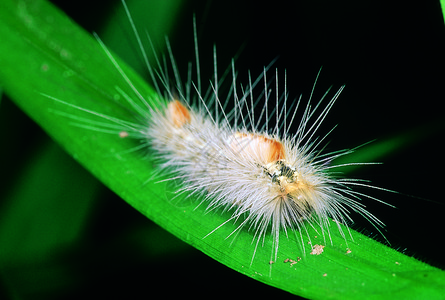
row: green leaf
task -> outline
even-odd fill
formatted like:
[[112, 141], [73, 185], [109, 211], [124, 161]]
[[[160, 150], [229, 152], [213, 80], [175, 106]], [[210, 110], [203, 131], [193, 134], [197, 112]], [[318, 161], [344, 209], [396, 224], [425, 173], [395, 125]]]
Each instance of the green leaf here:
[[443, 18], [445, 19], [445, 1], [444, 0], [440, 0], [440, 3], [441, 5]]
[[[129, 118], [125, 103], [120, 102], [116, 86], [135, 97], [131, 89], [127, 86], [97, 42], [58, 10], [43, 1], [17, 1], [7, 0], [0, 3], [0, 79], [5, 92], [56, 141], [81, 164], [119, 195], [133, 207], [171, 233], [225, 265], [257, 280], [303, 297], [324, 299], [395, 298], [438, 299], [442, 297], [445, 283], [445, 272], [404, 255], [357, 232], [351, 231], [352, 241], [343, 237], [336, 229], [337, 224], [332, 222], [330, 240], [324, 240], [322, 233], [311, 229], [307, 230], [313, 244], [325, 245], [322, 254], [312, 256], [308, 236], [301, 237], [292, 234], [287, 238], [281, 237], [278, 260], [271, 263], [272, 241], [267, 238], [257, 249], [255, 257], [252, 261], [256, 245], [252, 244], [253, 233], [243, 230], [234, 237], [227, 238], [238, 225], [230, 223], [207, 235], [228, 219], [229, 213], [206, 213], [204, 205], [197, 207], [195, 202], [175, 197], [174, 188], [164, 183], [158, 183], [152, 178], [155, 170], [150, 160], [144, 158], [144, 153], [127, 151], [132, 147], [138, 146], [131, 141], [118, 136], [83, 129], [72, 125], [68, 119], [54, 112], [61, 112], [75, 116], [92, 118], [75, 109], [52, 100], [39, 94], [44, 93], [72, 104], [119, 118]], [[156, 98], [153, 89], [117, 58], [119, 64], [141, 94], [150, 99]]]

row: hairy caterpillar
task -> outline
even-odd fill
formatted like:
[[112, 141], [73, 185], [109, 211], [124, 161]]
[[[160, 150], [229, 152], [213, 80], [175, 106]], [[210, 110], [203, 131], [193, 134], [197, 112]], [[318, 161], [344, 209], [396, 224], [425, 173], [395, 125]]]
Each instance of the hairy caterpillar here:
[[[306, 104], [301, 104], [301, 98], [294, 101], [288, 99], [286, 75], [283, 83], [284, 91], [280, 92], [280, 81], [277, 71], [272, 76], [267, 66], [257, 78], [249, 78], [249, 84], [239, 85], [233, 61], [229, 73], [229, 92], [222, 97], [220, 93], [222, 80], [218, 80], [216, 56], [214, 51], [215, 77], [206, 91], [202, 91], [198, 56], [196, 52], [197, 77], [196, 82], [190, 79], [184, 85], [179, 77], [174, 58], [169, 48], [169, 58], [175, 81], [172, 85], [167, 74], [157, 57], [157, 70], [146, 64], [159, 95], [167, 99], [167, 104], [160, 99], [146, 100], [138, 91], [103, 43], [98, 39], [111, 62], [129, 87], [133, 90], [134, 96], [118, 89], [119, 94], [125, 99], [139, 116], [138, 122], [128, 121], [65, 103], [110, 122], [93, 122], [75, 117], [76, 121], [85, 121], [85, 127], [118, 135], [122, 138], [133, 137], [143, 141], [142, 145], [150, 146], [161, 160], [161, 169], [172, 170], [172, 178], [182, 182], [179, 191], [200, 195], [210, 210], [217, 208], [231, 211], [232, 215], [223, 225], [231, 221], [241, 219], [241, 223], [232, 233], [252, 227], [256, 247], [252, 256], [253, 261], [258, 245], [270, 233], [273, 240], [272, 261], [277, 259], [279, 248], [280, 233], [297, 232], [301, 236], [307, 232], [306, 226], [318, 228], [326, 244], [330, 239], [330, 218], [338, 223], [350, 223], [349, 210], [357, 212], [377, 226], [383, 225], [376, 217], [366, 210], [360, 202], [362, 197], [378, 200], [351, 188], [356, 186], [376, 188], [359, 180], [337, 178], [331, 170], [337, 167], [329, 164], [334, 159], [353, 152], [348, 150], [323, 153], [318, 149], [325, 141], [327, 134], [319, 136], [318, 130], [343, 88], [342, 86], [325, 105], [322, 101], [329, 96], [327, 91], [320, 101], [313, 103], [312, 92]], [[141, 52], [145, 53], [139, 34], [132, 23]], [[292, 136], [290, 129], [294, 122], [299, 124], [296, 133]], [[233, 110], [226, 112], [226, 105], [233, 102]], [[195, 28], [195, 49], [198, 48]], [[161, 101], [156, 106], [152, 106], [153, 101]], [[340, 166], [357, 165], [351, 162]], [[342, 236], [346, 235], [338, 224]], [[47, 95], [58, 102], [64, 102]], [[131, 23], [131, 15], [126, 10]]]

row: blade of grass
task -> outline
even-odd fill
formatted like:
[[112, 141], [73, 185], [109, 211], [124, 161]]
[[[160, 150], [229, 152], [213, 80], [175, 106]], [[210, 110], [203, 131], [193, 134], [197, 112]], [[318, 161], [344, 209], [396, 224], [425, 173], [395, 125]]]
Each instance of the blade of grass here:
[[[206, 235], [225, 221], [229, 214], [206, 214], [204, 209], [187, 202], [177, 205], [179, 199], [169, 200], [175, 195], [167, 185], [150, 180], [152, 173], [150, 160], [143, 160], [143, 153], [122, 153], [133, 145], [130, 141], [98, 132], [87, 131], [73, 126], [65, 119], [50, 110], [56, 110], [75, 115], [80, 112], [39, 95], [42, 92], [76, 105], [118, 117], [126, 116], [126, 110], [115, 103], [118, 96], [114, 87], [118, 85], [132, 96], [131, 90], [123, 82], [97, 42], [61, 13], [43, 1], [17, 2], [7, 0], [0, 4], [0, 33], [2, 40], [0, 47], [0, 79], [8, 95], [77, 160], [136, 209], [170, 232], [222, 263], [257, 280], [301, 296], [313, 298], [347, 298], [351, 299], [392, 297], [417, 298], [440, 298], [445, 281], [444, 272], [400, 253], [356, 232], [351, 233], [354, 240], [347, 243], [332, 224], [332, 243], [324, 241], [321, 234], [311, 229], [309, 233], [313, 243], [327, 244], [322, 255], [310, 255], [307, 244], [309, 240], [304, 236], [303, 243], [307, 249], [304, 256], [301, 249], [299, 237], [290, 235], [288, 239], [282, 238], [280, 242], [279, 260], [270, 265], [271, 241], [267, 240], [260, 246], [252, 263], [251, 259], [255, 247], [252, 243], [253, 233], [241, 231], [235, 239], [226, 239], [237, 225], [227, 224], [204, 239]], [[123, 64], [119, 62], [140, 92], [148, 97], [154, 97], [152, 89]], [[286, 259], [298, 260], [298, 256], [302, 259], [295, 264], [284, 263]]]
[[440, 0], [440, 2], [442, 10], [442, 14], [445, 20], [445, 0]]

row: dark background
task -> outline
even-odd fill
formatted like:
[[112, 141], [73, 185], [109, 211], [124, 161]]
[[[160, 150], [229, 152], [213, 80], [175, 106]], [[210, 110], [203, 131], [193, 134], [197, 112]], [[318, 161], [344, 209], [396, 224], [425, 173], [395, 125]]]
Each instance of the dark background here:
[[[367, 204], [372, 212], [387, 224], [385, 235], [393, 247], [441, 268], [445, 268], [445, 260], [440, 249], [444, 226], [442, 221], [444, 209], [442, 191], [444, 176], [442, 140], [444, 136], [443, 103], [445, 36], [444, 23], [438, 1], [404, 2], [372, 1], [277, 1], [262, 3], [255, 1], [188, 1], [182, 7], [174, 30], [169, 36], [178, 66], [194, 58], [191, 21], [194, 12], [197, 20], [203, 78], [212, 76], [212, 45], [216, 43], [221, 70], [229, 64], [232, 57], [241, 52], [236, 62], [241, 82], [246, 82], [247, 69], [258, 75], [273, 59], [278, 58], [274, 66], [281, 72], [287, 70], [288, 89], [292, 97], [308, 96], [320, 67], [324, 67], [317, 85], [315, 97], [321, 96], [331, 84], [335, 90], [345, 83], [345, 89], [323, 126], [327, 130], [339, 123], [331, 137], [330, 149], [350, 148], [374, 139], [383, 140], [414, 130], [420, 132], [417, 142], [381, 158], [383, 165], [367, 167], [353, 175], [371, 180], [374, 184], [405, 194], [375, 193], [378, 197], [394, 205], [397, 209], [388, 208], [371, 202]], [[68, 265], [73, 280], [63, 288], [50, 288], [22, 294], [31, 298], [77, 298], [87, 295], [105, 297], [112, 291], [129, 296], [145, 291], [148, 297], [157, 291], [169, 294], [209, 296], [216, 292], [222, 296], [250, 296], [273, 292], [282, 297], [288, 294], [262, 284], [221, 266], [201, 253], [177, 241], [105, 189], [101, 188], [102, 193], [98, 196], [91, 216], [86, 222], [87, 230], [78, 245], [61, 253], [54, 264]], [[52, 1], [89, 31], [101, 32], [109, 14], [120, 5], [120, 1], [82, 1]], [[175, 245], [180, 251], [167, 254], [149, 253], [139, 240], [148, 232], [157, 232], [161, 241]], [[20, 149], [36, 148], [40, 139], [48, 139], [28, 120], [12, 107], [10, 108], [33, 138], [20, 142]], [[355, 216], [357, 222], [354, 228], [375, 234], [375, 229]], [[167, 261], [172, 265], [171, 272], [164, 272]], [[38, 272], [44, 272], [44, 266], [37, 265]], [[195, 276], [190, 276], [189, 270], [196, 270]], [[2, 109], [11, 105], [4, 101]], [[107, 251], [107, 256], [97, 255]]]

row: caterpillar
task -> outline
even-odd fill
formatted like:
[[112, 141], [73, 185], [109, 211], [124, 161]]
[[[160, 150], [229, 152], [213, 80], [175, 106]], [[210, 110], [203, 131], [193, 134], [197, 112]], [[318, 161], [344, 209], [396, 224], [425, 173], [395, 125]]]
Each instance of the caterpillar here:
[[[154, 68], [147, 61], [147, 68], [159, 96], [155, 99], [146, 99], [141, 95], [100, 38], [96, 35], [98, 41], [123, 80], [133, 90], [134, 97], [117, 87], [118, 94], [134, 109], [135, 121], [124, 120], [70, 104], [49, 95], [44, 96], [99, 118], [107, 122], [99, 122], [65, 115], [83, 123], [77, 126], [114, 134], [122, 138], [134, 138], [143, 142], [138, 148], [145, 147], [150, 149], [159, 162], [159, 169], [169, 174], [171, 181], [180, 182], [177, 192], [201, 197], [200, 205], [206, 205], [208, 210], [230, 211], [231, 217], [208, 234], [212, 233], [229, 222], [241, 220], [231, 234], [248, 229], [252, 230], [255, 246], [252, 262], [259, 244], [269, 234], [274, 242], [270, 261], [276, 260], [278, 255], [280, 235], [295, 232], [302, 237], [307, 231], [307, 227], [318, 228], [325, 241], [329, 242], [331, 219], [335, 221], [340, 234], [346, 239], [346, 234], [339, 224], [351, 223], [350, 210], [364, 216], [378, 231], [384, 224], [365, 208], [360, 198], [367, 198], [389, 205], [382, 201], [353, 188], [362, 187], [390, 191], [369, 184], [362, 180], [337, 177], [335, 168], [360, 164], [364, 165], [373, 163], [350, 163], [339, 165], [331, 165], [332, 160], [352, 153], [356, 149], [323, 152], [323, 146], [330, 132], [320, 135], [319, 129], [345, 86], [342, 86], [330, 97], [330, 88], [319, 101], [314, 101], [313, 96], [318, 77], [305, 104], [302, 97], [293, 99], [288, 96], [286, 73], [282, 84], [278, 71], [271, 71], [273, 63], [265, 67], [257, 77], [248, 76], [248, 84], [240, 84], [237, 80], [237, 72], [233, 60], [228, 69], [231, 79], [227, 79], [225, 75], [218, 79], [216, 49], [213, 54], [214, 76], [207, 90], [202, 91], [199, 66], [198, 41], [194, 22], [197, 79], [182, 83], [170, 46], [167, 41], [168, 56], [174, 76], [174, 84], [170, 83], [168, 72], [155, 54], [157, 64]], [[146, 51], [126, 4], [122, 1], [142, 55]], [[228, 82], [228, 92], [221, 94], [223, 84]], [[292, 134], [291, 129], [296, 122], [297, 131]], [[227, 110], [229, 103], [233, 104], [233, 109]]]

